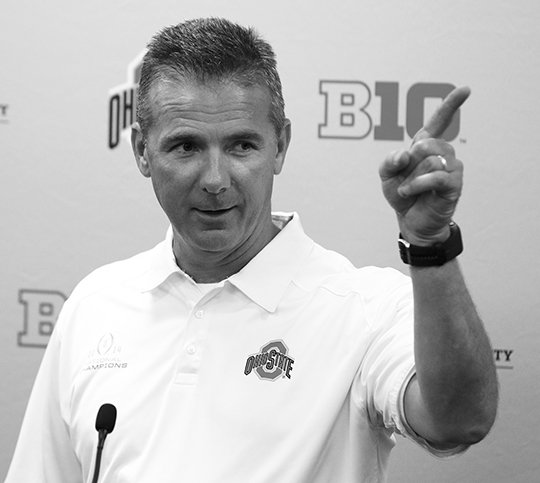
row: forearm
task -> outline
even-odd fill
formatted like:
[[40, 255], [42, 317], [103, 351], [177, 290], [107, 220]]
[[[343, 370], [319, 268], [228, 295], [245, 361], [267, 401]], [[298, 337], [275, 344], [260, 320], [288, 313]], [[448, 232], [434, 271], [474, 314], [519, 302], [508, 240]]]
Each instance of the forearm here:
[[[496, 375], [490, 343], [464, 283], [458, 263], [455, 258], [441, 266], [410, 267], [414, 290], [415, 322], [415, 357], [417, 376], [409, 383], [405, 393], [405, 415], [412, 428], [431, 442], [443, 444], [470, 443], [477, 441], [487, 434], [495, 417], [498, 394]], [[463, 188], [463, 164], [456, 156], [455, 149], [442, 137], [454, 116], [470, 94], [470, 89], [463, 87], [452, 90], [421, 129], [417, 132], [409, 149], [390, 153], [381, 164], [379, 172], [385, 197], [397, 215], [401, 234], [410, 245], [435, 248], [434, 243], [452, 242], [450, 224]]]
[[495, 417], [498, 395], [497, 379], [489, 340], [466, 287], [456, 258], [440, 267], [411, 267], [414, 295], [415, 317], [415, 359], [417, 374], [417, 386], [411, 385], [406, 396], [406, 413], [409, 423], [420, 434], [433, 442], [446, 443], [472, 443], [482, 438], [490, 428]]

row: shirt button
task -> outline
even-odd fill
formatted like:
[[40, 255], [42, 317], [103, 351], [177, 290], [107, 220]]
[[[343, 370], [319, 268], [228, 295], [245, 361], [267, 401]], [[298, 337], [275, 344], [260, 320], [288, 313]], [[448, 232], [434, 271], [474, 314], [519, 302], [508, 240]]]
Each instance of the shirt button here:
[[204, 311], [203, 310], [199, 310], [195, 312], [195, 316], [198, 320], [199, 319], [203, 318], [204, 314]]
[[194, 345], [190, 345], [186, 348], [186, 352], [190, 355], [191, 355], [195, 354], [196, 350], [196, 347]]

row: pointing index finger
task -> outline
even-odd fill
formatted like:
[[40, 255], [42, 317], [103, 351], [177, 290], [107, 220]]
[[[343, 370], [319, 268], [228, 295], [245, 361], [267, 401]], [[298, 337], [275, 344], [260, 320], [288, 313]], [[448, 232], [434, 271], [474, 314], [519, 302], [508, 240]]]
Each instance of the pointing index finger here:
[[466, 87], [458, 87], [451, 91], [443, 101], [437, 108], [432, 116], [416, 134], [413, 140], [413, 144], [418, 140], [430, 138], [437, 138], [441, 137], [447, 127], [451, 124], [453, 116], [470, 95], [470, 88]]

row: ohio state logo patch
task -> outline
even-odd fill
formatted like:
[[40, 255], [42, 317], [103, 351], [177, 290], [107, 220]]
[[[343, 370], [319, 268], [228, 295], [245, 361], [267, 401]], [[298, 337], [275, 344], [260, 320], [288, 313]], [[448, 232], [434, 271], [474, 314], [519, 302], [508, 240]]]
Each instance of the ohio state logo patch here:
[[293, 368], [294, 359], [288, 356], [288, 348], [282, 340], [274, 340], [266, 344], [261, 348], [259, 353], [251, 355], [247, 358], [244, 371], [246, 376], [254, 371], [260, 379], [274, 381], [280, 378], [291, 378], [291, 372]]

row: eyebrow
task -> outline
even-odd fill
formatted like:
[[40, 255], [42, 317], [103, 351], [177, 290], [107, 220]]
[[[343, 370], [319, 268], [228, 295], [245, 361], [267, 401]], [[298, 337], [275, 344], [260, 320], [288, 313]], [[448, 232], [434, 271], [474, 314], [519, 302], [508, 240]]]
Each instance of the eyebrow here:
[[169, 147], [172, 145], [181, 141], [186, 142], [201, 142], [203, 138], [197, 133], [192, 131], [186, 130], [177, 130], [171, 133], [164, 135], [159, 142], [159, 146], [163, 148]]
[[247, 129], [243, 129], [232, 133], [225, 136], [226, 141], [236, 140], [240, 139], [254, 142], [260, 144], [264, 143], [264, 137], [258, 132], [253, 130]]
[[[163, 149], [181, 141], [186, 142], [193, 142], [200, 143], [204, 142], [204, 136], [202, 136], [197, 132], [192, 131], [188, 129], [180, 129], [165, 135], [160, 141], [159, 144]], [[234, 131], [225, 135], [224, 138], [225, 142], [230, 142], [236, 140], [242, 140], [251, 141], [258, 144], [264, 144], [264, 137], [257, 131], [249, 129], [240, 129], [242, 130]]]

